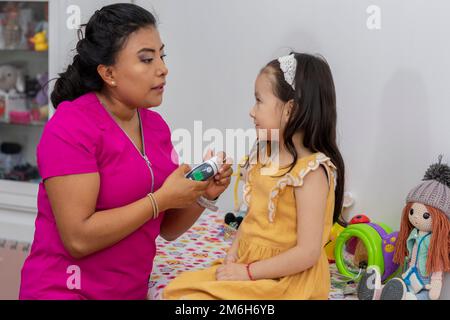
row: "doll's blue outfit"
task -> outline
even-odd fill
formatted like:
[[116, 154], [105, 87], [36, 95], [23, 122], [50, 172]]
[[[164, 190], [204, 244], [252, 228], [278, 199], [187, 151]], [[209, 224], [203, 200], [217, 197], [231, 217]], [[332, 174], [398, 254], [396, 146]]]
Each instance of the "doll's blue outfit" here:
[[[411, 232], [406, 243], [410, 258], [410, 262], [414, 254], [416, 254], [415, 260], [415, 264], [406, 270], [406, 275], [403, 279], [409, 292], [414, 293], [418, 300], [428, 300], [429, 298], [428, 290], [425, 289], [425, 285], [430, 284], [431, 277], [426, 273], [426, 266], [428, 251], [430, 244], [431, 232], [421, 235], [419, 233], [418, 229], [414, 228]], [[414, 284], [417, 289], [417, 286], [422, 287], [417, 293], [413, 288]], [[417, 253], [413, 250], [415, 243], [418, 243]]]

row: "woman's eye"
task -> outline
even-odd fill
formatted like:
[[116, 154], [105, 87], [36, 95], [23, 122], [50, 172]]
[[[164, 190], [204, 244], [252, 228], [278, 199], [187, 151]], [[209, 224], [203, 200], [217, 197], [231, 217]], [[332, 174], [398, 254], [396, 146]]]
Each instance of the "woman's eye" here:
[[429, 219], [430, 218], [430, 214], [426, 212], [423, 214], [423, 218], [425, 219]]
[[148, 59], [142, 59], [141, 61], [145, 63], [150, 63], [153, 59], [154, 58], [150, 58]]
[[410, 213], [411, 217], [414, 213], [414, 209], [410, 209], [409, 215]]
[[167, 54], [163, 54], [161, 57], [162, 61], [163, 60], [167, 57]]

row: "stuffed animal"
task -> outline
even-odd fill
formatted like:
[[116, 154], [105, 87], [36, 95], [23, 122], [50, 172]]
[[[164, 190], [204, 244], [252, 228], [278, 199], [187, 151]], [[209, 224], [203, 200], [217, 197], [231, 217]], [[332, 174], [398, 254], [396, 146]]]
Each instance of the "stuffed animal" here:
[[395, 248], [394, 261], [401, 264], [405, 263], [404, 270], [401, 277], [393, 278], [382, 287], [379, 278], [379, 271], [374, 266], [368, 267], [358, 286], [358, 297], [363, 300], [379, 299], [384, 300], [435, 300], [440, 297], [442, 286], [442, 280], [445, 273], [450, 271], [450, 167], [442, 162], [442, 155], [437, 163], [432, 165], [427, 170], [422, 182], [409, 192], [403, 212], [401, 226]]
[[18, 92], [23, 92], [25, 89], [25, 79], [21, 69], [12, 65], [6, 64], [0, 66], [0, 90], [6, 92], [4, 93], [9, 93], [10, 91], [15, 90]]

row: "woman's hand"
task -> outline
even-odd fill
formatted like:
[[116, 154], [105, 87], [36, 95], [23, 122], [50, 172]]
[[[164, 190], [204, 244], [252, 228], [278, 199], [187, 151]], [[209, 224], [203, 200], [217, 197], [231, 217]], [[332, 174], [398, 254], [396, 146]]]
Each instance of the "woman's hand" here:
[[155, 192], [154, 196], [160, 210], [160, 211], [164, 211], [168, 209], [183, 208], [188, 207], [194, 203], [200, 196], [204, 195], [207, 188], [210, 183], [207, 181], [196, 181], [186, 178], [185, 175], [191, 170], [190, 166], [186, 164], [182, 164], [166, 179], [162, 187]]
[[248, 275], [246, 265], [244, 264], [228, 263], [230, 264], [224, 264], [217, 268], [216, 273], [216, 280], [223, 281], [246, 281], [250, 280], [250, 279]]
[[[216, 199], [219, 196], [226, 190], [230, 183], [233, 172], [232, 165], [232, 158], [226, 158], [226, 154], [223, 152], [219, 152], [217, 155], [219, 161], [224, 163], [218, 172], [210, 182], [205, 192], [205, 197], [210, 200]], [[209, 150], [207, 154], [204, 159], [205, 161], [213, 157], [214, 155], [213, 151]]]

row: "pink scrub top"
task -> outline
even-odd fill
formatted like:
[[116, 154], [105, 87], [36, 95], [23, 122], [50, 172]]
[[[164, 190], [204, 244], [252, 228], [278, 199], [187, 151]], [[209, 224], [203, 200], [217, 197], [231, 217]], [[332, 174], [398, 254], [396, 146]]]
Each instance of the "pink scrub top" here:
[[[95, 93], [88, 93], [71, 102], [67, 101], [59, 105], [54, 115], [46, 125], [37, 149], [37, 161], [42, 180], [57, 176], [98, 172], [100, 179], [100, 188], [95, 211], [106, 210], [124, 206], [143, 198], [151, 191], [152, 182], [155, 191], [178, 166], [178, 158], [172, 146], [170, 129], [158, 113], [142, 108], [138, 110], [142, 124], [145, 152], [150, 162], [148, 163], [125, 133], [99, 101]], [[44, 183], [39, 184], [38, 201], [38, 211], [35, 223], [35, 232], [30, 254], [25, 261], [21, 275], [20, 299], [145, 299], [156, 250], [155, 240], [159, 234], [163, 213], [155, 220], [150, 220], [133, 233], [116, 244], [80, 259], [74, 259], [64, 247], [58, 230]], [[152, 174], [148, 165], [151, 165], [154, 177], [153, 183]]]

